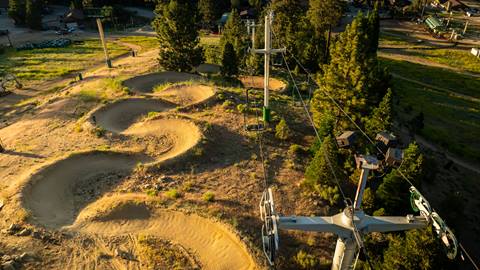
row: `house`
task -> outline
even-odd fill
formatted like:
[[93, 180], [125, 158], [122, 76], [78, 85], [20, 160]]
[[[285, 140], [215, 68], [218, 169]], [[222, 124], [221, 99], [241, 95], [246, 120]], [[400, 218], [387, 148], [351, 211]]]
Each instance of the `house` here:
[[336, 138], [337, 143], [340, 148], [352, 146], [356, 138], [356, 133], [353, 131], [346, 131]]
[[397, 145], [398, 141], [396, 137], [392, 134], [391, 134], [386, 131], [381, 131], [383, 132], [378, 133], [375, 139], [376, 139], [376, 141], [380, 143], [383, 147], [387, 148], [394, 147]]

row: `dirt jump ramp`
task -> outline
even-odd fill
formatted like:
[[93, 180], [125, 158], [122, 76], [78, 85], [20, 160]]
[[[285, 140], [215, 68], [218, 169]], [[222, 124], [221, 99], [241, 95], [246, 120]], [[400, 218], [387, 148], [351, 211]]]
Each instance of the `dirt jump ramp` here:
[[164, 71], [166, 72], [161, 72], [148, 74], [131, 78], [123, 82], [123, 84], [130, 89], [135, 92], [146, 93], [152, 93], [155, 86], [160, 84], [169, 83], [174, 83], [192, 80], [196, 80], [201, 79], [201, 76], [193, 74], [168, 71]]

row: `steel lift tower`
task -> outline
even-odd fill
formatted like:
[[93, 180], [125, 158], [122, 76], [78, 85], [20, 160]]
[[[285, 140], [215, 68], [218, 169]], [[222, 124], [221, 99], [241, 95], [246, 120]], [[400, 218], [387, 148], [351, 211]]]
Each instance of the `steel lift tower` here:
[[[265, 16], [265, 45], [264, 49], [255, 49], [254, 45], [255, 35], [255, 28], [253, 28], [253, 36], [252, 40], [253, 46], [252, 48], [254, 53], [263, 54], [265, 55], [264, 66], [264, 98], [263, 117], [263, 121], [266, 123], [270, 123], [269, 91], [270, 64], [271, 55], [277, 53], [283, 53], [287, 50], [285, 48], [279, 49], [272, 49], [272, 43], [271, 27], [273, 20], [273, 12], [269, 12], [269, 14]], [[255, 27], [254, 23], [252, 27]]]
[[368, 176], [370, 171], [379, 169], [380, 163], [375, 156], [356, 156], [357, 167], [362, 169], [353, 205], [346, 207], [343, 212], [333, 216], [308, 217], [302, 216], [280, 216], [275, 211], [272, 192], [270, 188], [264, 192], [260, 204], [260, 212], [263, 223], [262, 230], [262, 236], [264, 252], [270, 265], [274, 264], [275, 255], [279, 245], [278, 229], [336, 233], [338, 237], [335, 253], [333, 259], [332, 270], [352, 270], [355, 256], [362, 244], [363, 235], [373, 232], [387, 232], [402, 231], [427, 227], [431, 222], [435, 231], [445, 245], [448, 257], [452, 259], [457, 255], [457, 242], [453, 234], [436, 212], [433, 212], [430, 206], [423, 196], [412, 186], [410, 190], [412, 195], [411, 202], [414, 210], [421, 212], [419, 216], [409, 215], [403, 217], [391, 216], [370, 216], [365, 214], [362, 209], [362, 200]]

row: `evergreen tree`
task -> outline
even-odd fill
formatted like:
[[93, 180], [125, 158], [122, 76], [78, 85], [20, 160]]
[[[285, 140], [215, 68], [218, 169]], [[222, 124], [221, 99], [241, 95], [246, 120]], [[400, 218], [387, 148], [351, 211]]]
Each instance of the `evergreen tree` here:
[[369, 48], [369, 52], [376, 55], [378, 49], [379, 43], [380, 20], [379, 17], [378, 2], [377, 2], [373, 11], [369, 13], [367, 20], [368, 20], [368, 32], [367, 32], [369, 44], [368, 46]]
[[[343, 130], [354, 127], [350, 121], [337, 107], [337, 103], [357, 124], [361, 124], [362, 116], [369, 114], [373, 107], [377, 106], [387, 89], [380, 69], [379, 68], [376, 56], [369, 53], [370, 48], [368, 38], [367, 31], [369, 27], [367, 21], [361, 13], [359, 14], [340, 36], [330, 50], [330, 54], [331, 62], [324, 68], [324, 72], [319, 81], [320, 88], [314, 95], [312, 102], [312, 109], [315, 121], [318, 123], [325, 113], [331, 113], [337, 117], [338, 124], [337, 129]], [[328, 96], [335, 98], [336, 105]]]
[[383, 255], [384, 259], [381, 269], [409, 269], [407, 270], [452, 269], [443, 257], [445, 257], [441, 248], [439, 241], [433, 233], [431, 228], [407, 231], [404, 237], [400, 235], [392, 235], [388, 246]]
[[223, 50], [222, 63], [221, 72], [223, 76], [230, 77], [234, 76], [238, 74], [238, 63], [236, 54], [232, 44], [230, 42], [226, 42]]
[[[329, 114], [325, 114], [322, 119], [320, 119], [317, 130], [320, 138], [323, 138], [327, 136], [334, 136], [333, 134], [335, 122], [335, 118], [331, 115]], [[319, 140], [315, 138], [315, 140], [311, 147], [310, 148], [310, 152], [314, 155], [320, 148], [321, 144]]]
[[286, 60], [292, 70], [296, 69], [297, 63], [290, 55], [295, 55], [302, 64], [313, 73], [319, 70], [319, 59], [322, 59], [325, 45], [325, 40], [323, 36], [316, 35], [313, 27], [306, 15], [307, 10], [305, 6], [300, 4], [294, 0], [277, 0], [272, 2], [269, 9], [273, 11], [275, 15], [272, 31], [274, 32], [273, 41], [273, 46], [278, 47], [285, 47], [290, 54], [286, 54]]
[[377, 108], [374, 108], [370, 117], [366, 120], [365, 127], [369, 135], [373, 137], [380, 132], [385, 130], [390, 131], [392, 127], [393, 121], [393, 110], [392, 93], [391, 89], [388, 89], [387, 93], [382, 100]]
[[25, 19], [26, 23], [29, 28], [37, 30], [41, 30], [42, 28], [42, 14], [43, 4], [42, 0], [26, 0], [26, 14]]
[[199, 38], [198, 31], [199, 29], [197, 8], [194, 1], [184, 0], [172, 0], [167, 4], [158, 3], [156, 10], [157, 16], [153, 22], [153, 26], [156, 31], [160, 45], [159, 60], [161, 65], [166, 69], [178, 71], [189, 71], [194, 67], [200, 64], [202, 60], [202, 49], [199, 45]]
[[324, 138], [319, 150], [316, 153], [314, 157], [307, 166], [305, 174], [305, 183], [310, 186], [322, 185], [335, 185], [334, 178], [329, 164], [330, 163], [336, 173], [341, 171], [338, 162], [338, 151], [334, 140], [330, 135]]
[[307, 14], [309, 20], [313, 26], [317, 36], [323, 36], [327, 30], [328, 31], [330, 27], [336, 26], [339, 22], [343, 14], [343, 10], [344, 8], [341, 1], [335, 0], [309, 0], [309, 8]]
[[398, 214], [411, 213], [409, 199], [410, 195], [409, 190], [410, 184], [400, 175], [399, 170], [416, 186], [420, 184], [423, 177], [423, 169], [424, 159], [416, 143], [411, 143], [404, 151], [402, 165], [398, 168], [391, 171], [383, 180], [376, 192], [377, 198], [383, 203], [386, 214]]
[[220, 44], [223, 48], [227, 42], [232, 44], [237, 55], [237, 59], [241, 67], [244, 64], [248, 46], [248, 38], [245, 25], [242, 22], [239, 14], [235, 8], [231, 12], [229, 17], [226, 23], [223, 31], [223, 35], [220, 41]]
[[285, 119], [282, 118], [278, 124], [276, 126], [275, 131], [275, 137], [282, 140], [286, 140], [290, 138], [291, 136], [291, 131], [286, 122]]
[[227, 1], [205, 0], [199, 0], [198, 5], [199, 11], [202, 16], [204, 24], [209, 27], [212, 28], [215, 24], [215, 23], [220, 17], [227, 7], [226, 3], [228, 3]]
[[8, 16], [14, 20], [15, 25], [21, 25], [25, 23], [25, 2], [22, 0], [9, 0], [8, 12]]

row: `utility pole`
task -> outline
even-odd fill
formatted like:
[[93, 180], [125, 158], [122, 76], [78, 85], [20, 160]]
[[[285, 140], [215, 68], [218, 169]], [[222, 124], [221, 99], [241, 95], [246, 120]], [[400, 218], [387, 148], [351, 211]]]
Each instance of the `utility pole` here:
[[416, 206], [416, 211], [420, 211], [420, 216], [409, 215], [405, 216], [369, 216], [363, 212], [361, 205], [369, 171], [378, 169], [381, 165], [375, 156], [356, 156], [357, 167], [362, 170], [356, 193], [354, 204], [345, 208], [343, 212], [333, 216], [318, 216], [314, 217], [300, 216], [278, 216], [275, 211], [272, 192], [270, 188], [264, 192], [260, 204], [261, 217], [264, 222], [262, 229], [262, 239], [265, 254], [269, 263], [273, 265], [278, 245], [278, 229], [335, 233], [338, 237], [331, 270], [352, 270], [355, 256], [359, 248], [363, 246], [361, 239], [363, 235], [373, 232], [390, 232], [424, 228], [432, 222], [437, 234], [443, 241], [448, 250], [448, 258], [455, 257], [457, 243], [453, 234], [435, 212], [432, 211], [428, 203], [418, 191], [413, 187], [409, 190], [412, 194], [412, 205]]
[[264, 99], [263, 116], [263, 120], [266, 124], [270, 122], [270, 117], [269, 96], [269, 88], [270, 66], [270, 62], [271, 54], [278, 53], [283, 53], [287, 50], [285, 48], [281, 49], [272, 49], [271, 44], [272, 39], [271, 34], [271, 27], [273, 19], [273, 12], [269, 12], [269, 14], [265, 16], [265, 49], [255, 49], [253, 46], [253, 52], [256, 53], [265, 55], [264, 72]]
[[104, 51], [106, 63], [108, 68], [112, 68], [111, 60], [110, 60], [106, 43], [105, 39], [104, 34], [103, 26], [100, 18], [97, 18], [96, 20], [99, 33], [102, 44]]

